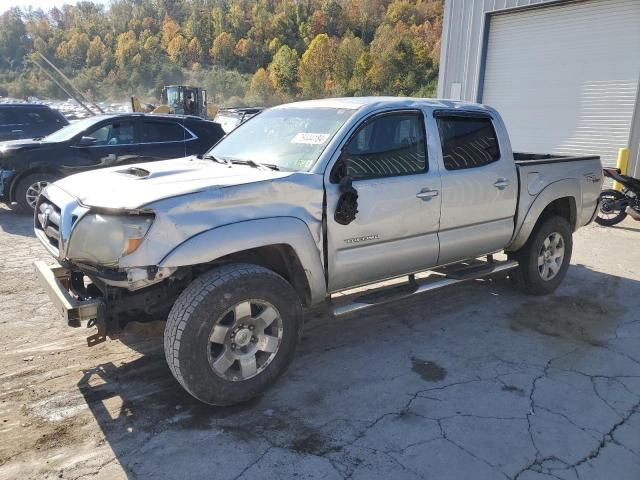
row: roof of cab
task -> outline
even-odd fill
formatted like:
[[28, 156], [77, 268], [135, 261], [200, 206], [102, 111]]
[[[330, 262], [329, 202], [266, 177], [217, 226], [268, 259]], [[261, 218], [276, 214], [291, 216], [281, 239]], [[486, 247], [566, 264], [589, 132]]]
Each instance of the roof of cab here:
[[449, 100], [412, 97], [370, 96], [363, 97], [351, 97], [331, 98], [303, 101], [280, 105], [273, 108], [339, 108], [352, 109], [356, 110], [364, 107], [377, 106], [382, 107], [387, 106], [408, 107], [422, 107], [456, 109], [464, 109], [487, 110], [486, 106], [475, 103]]

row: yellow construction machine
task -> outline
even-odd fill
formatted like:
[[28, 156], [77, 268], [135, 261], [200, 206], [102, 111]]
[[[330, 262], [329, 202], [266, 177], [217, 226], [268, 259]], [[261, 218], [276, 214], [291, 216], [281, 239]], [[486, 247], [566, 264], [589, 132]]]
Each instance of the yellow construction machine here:
[[133, 96], [131, 98], [132, 111], [136, 112], [155, 113], [162, 113], [186, 115], [194, 115], [205, 119], [212, 118], [216, 115], [218, 108], [207, 104], [207, 94], [206, 90], [199, 87], [180, 85], [172, 85], [163, 87], [162, 92], [161, 105], [157, 106], [149, 104], [142, 105], [137, 97]]

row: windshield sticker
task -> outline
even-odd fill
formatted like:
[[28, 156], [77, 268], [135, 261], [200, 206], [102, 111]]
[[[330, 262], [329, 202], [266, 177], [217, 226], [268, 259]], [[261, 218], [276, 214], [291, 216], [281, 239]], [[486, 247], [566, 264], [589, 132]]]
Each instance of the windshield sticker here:
[[291, 141], [291, 143], [301, 144], [320, 145], [324, 143], [328, 139], [330, 135], [329, 134], [317, 133], [301, 132], [296, 134]]

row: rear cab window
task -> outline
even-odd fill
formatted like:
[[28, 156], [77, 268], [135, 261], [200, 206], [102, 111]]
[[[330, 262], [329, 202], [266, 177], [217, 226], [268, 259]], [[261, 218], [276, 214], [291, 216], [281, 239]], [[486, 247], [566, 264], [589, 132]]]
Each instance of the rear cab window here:
[[466, 115], [458, 113], [450, 114], [444, 112], [436, 115], [436, 119], [440, 136], [443, 160], [445, 170], [456, 170], [480, 167], [498, 161], [500, 157], [499, 142], [491, 118], [482, 115], [472, 114]]

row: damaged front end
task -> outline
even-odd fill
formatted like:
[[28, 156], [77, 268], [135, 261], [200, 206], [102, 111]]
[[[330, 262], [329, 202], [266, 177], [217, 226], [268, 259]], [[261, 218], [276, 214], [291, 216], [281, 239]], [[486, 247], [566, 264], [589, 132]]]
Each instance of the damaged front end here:
[[154, 219], [148, 212], [136, 213], [97, 212], [81, 204], [61, 190], [51, 186], [39, 197], [34, 218], [34, 231], [38, 239], [57, 260], [57, 264], [50, 266], [41, 261], [34, 264], [39, 281], [69, 326], [74, 327], [84, 326], [97, 328], [97, 332], [86, 339], [90, 347], [107, 339], [117, 337], [130, 321], [143, 322], [165, 318], [182, 288], [190, 279], [190, 271], [181, 272], [176, 268], [160, 268], [156, 266], [123, 268], [118, 266], [119, 257], [131, 253], [141, 243]]
[[[128, 323], [133, 322], [143, 323], [166, 318], [178, 295], [192, 279], [189, 271], [177, 271], [167, 279], [159, 279], [158, 283], [153, 282], [159, 273], [157, 269], [150, 268], [146, 286], [133, 291], [117, 284], [130, 285], [127, 272], [112, 272], [100, 271], [83, 266], [81, 271], [77, 265], [62, 266], [58, 264], [52, 266], [38, 260], [34, 265], [39, 282], [46, 292], [69, 327], [79, 327], [96, 328], [95, 332], [87, 337], [87, 345], [92, 346], [103, 342], [108, 338], [118, 338], [125, 330]], [[139, 287], [144, 280], [136, 280]]]

